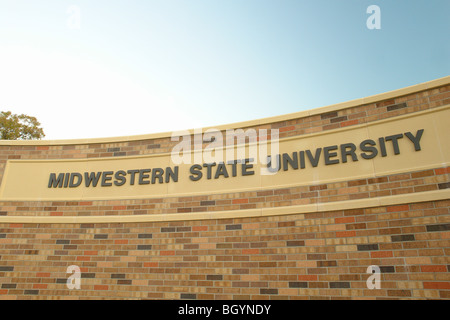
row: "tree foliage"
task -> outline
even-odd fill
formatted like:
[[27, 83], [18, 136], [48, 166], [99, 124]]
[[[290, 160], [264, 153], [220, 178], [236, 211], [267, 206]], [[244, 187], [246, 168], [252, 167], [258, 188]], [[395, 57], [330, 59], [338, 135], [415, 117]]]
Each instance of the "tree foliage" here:
[[5, 140], [38, 140], [45, 137], [44, 131], [40, 126], [40, 124], [35, 117], [29, 116], [24, 114], [16, 115], [18, 114], [13, 114], [9, 111], [2, 111], [0, 114], [0, 139]]

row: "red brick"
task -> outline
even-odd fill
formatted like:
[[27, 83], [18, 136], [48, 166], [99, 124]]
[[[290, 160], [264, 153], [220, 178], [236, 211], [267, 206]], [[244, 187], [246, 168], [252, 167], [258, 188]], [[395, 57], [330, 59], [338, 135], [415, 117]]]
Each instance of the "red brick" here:
[[355, 222], [355, 218], [353, 217], [343, 217], [341, 218], [335, 218], [335, 223], [337, 224], [346, 223], [350, 223]]
[[36, 276], [37, 277], [50, 277], [50, 273], [39, 272], [41, 273], [37, 273]]
[[405, 204], [406, 205], [401, 205], [391, 206], [387, 207], [387, 212], [391, 212], [404, 211], [408, 211], [409, 209], [409, 205]]
[[33, 289], [47, 289], [47, 286], [49, 285], [45, 284], [34, 284], [33, 287]]
[[90, 261], [90, 257], [88, 256], [78, 256], [77, 259], [77, 261]]
[[450, 282], [425, 282], [423, 283], [424, 289], [444, 289], [446, 290], [450, 289]]
[[342, 127], [345, 127], [358, 124], [359, 122], [359, 120], [355, 119], [354, 120], [344, 121], [340, 123], [341, 128]]
[[109, 288], [109, 286], [107, 285], [94, 285], [94, 290], [108, 290]]
[[286, 127], [283, 127], [279, 129], [280, 134], [282, 132], [283, 132], [295, 130], [295, 126], [290, 126]]
[[208, 226], [193, 226], [192, 229], [192, 231], [206, 231], [208, 230]]
[[160, 263], [156, 262], [145, 262], [144, 264], [144, 268], [145, 267], [155, 268], [159, 266], [157, 265]]
[[411, 174], [411, 175], [413, 179], [422, 177], [433, 176], [434, 174], [434, 170], [423, 170], [425, 171], [415, 172]]
[[439, 94], [429, 97], [430, 101], [443, 100], [443, 99], [448, 98], [450, 97], [450, 93], [449, 92], [446, 92]]
[[259, 249], [243, 249], [242, 252], [242, 254], [257, 254], [259, 253]]
[[391, 251], [373, 251], [370, 253], [372, 258], [380, 258], [393, 257], [393, 252]]
[[381, 101], [383, 102], [378, 102], [376, 103], [376, 107], [383, 107], [395, 104], [395, 99], [388, 99], [390, 100]]
[[234, 204], [240, 204], [247, 203], [249, 202], [248, 198], [243, 198], [239, 199], [233, 199], [232, 202]]
[[298, 280], [301, 281], [316, 281], [318, 280], [318, 276], [316, 275], [298, 275]]
[[447, 272], [447, 267], [444, 265], [428, 265], [426, 266], [421, 266], [421, 271], [424, 272]]
[[160, 251], [160, 255], [165, 256], [171, 255], [175, 255], [175, 251], [171, 250], [167, 250], [169, 251]]
[[356, 231], [336, 231], [336, 237], [352, 237], [356, 236]]
[[437, 175], [446, 174], [450, 173], [450, 167], [445, 167], [447, 168], [443, 168], [435, 169], [435, 174]]

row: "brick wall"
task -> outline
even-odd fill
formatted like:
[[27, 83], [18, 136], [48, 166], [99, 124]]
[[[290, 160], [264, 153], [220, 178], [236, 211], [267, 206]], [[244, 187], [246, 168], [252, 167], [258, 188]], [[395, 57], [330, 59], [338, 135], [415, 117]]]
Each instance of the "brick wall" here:
[[[450, 299], [450, 199], [352, 209], [244, 218], [196, 220], [164, 222], [114, 223], [0, 223], [0, 299], [96, 299], [103, 298], [190, 299], [417, 299]], [[422, 193], [450, 189], [450, 169], [446, 165], [431, 169], [364, 179], [278, 189], [182, 197], [105, 201], [56, 201], [0, 202], [0, 217], [67, 217], [72, 216], [83, 217], [190, 213], [228, 211], [264, 208], [283, 208], [296, 205], [336, 202]], [[396, 97], [305, 117], [255, 126], [255, 129], [279, 129], [281, 138], [319, 132], [381, 120], [450, 104], [450, 85], [446, 85]], [[168, 138], [159, 138], [108, 143], [38, 145], [0, 144], [0, 178], [8, 159], [83, 159], [103, 157], [118, 157], [169, 152], [175, 143]], [[67, 285], [67, 266], [76, 265], [81, 268], [81, 290], [68, 290]], [[365, 273], [370, 265], [379, 265], [381, 272], [381, 289], [367, 289], [366, 281], [371, 274]]]
[[[9, 299], [58, 298], [144, 298], [167, 299], [342, 299], [369, 298], [421, 298], [450, 299], [449, 259], [450, 241], [449, 200], [403, 205], [272, 217], [147, 223], [57, 224], [4, 224], [0, 226], [1, 261], [0, 268], [0, 295]], [[68, 275], [65, 270], [71, 265], [81, 266], [81, 290], [69, 290], [66, 286]], [[366, 283], [368, 277], [367, 266], [378, 265], [381, 270], [381, 289], [368, 290]]]

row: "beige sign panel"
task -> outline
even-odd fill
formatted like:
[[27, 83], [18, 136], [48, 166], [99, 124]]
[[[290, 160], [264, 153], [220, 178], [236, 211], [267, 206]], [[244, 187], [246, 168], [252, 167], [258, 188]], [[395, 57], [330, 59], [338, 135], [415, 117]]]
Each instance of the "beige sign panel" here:
[[[297, 137], [280, 139], [277, 145], [258, 143], [232, 147], [234, 156], [226, 158], [228, 148], [218, 146], [206, 154], [195, 150], [179, 164], [180, 157], [187, 154], [178, 152], [155, 155], [113, 158], [77, 160], [8, 160], [0, 191], [0, 199], [18, 201], [55, 200], [91, 200], [128, 199], [238, 192], [317, 184], [380, 176], [394, 173], [409, 172], [444, 166], [450, 164], [450, 145], [447, 140], [450, 135], [450, 106], [372, 123]], [[267, 162], [270, 155], [269, 170]]]

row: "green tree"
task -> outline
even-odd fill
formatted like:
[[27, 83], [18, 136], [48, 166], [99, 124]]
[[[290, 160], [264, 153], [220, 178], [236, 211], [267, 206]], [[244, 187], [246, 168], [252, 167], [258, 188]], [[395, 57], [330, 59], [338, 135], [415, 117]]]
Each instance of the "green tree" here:
[[13, 114], [9, 111], [2, 111], [0, 114], [0, 139], [5, 140], [38, 140], [45, 137], [44, 130], [40, 128], [40, 124], [35, 117], [30, 116], [23, 114], [19, 115]]

